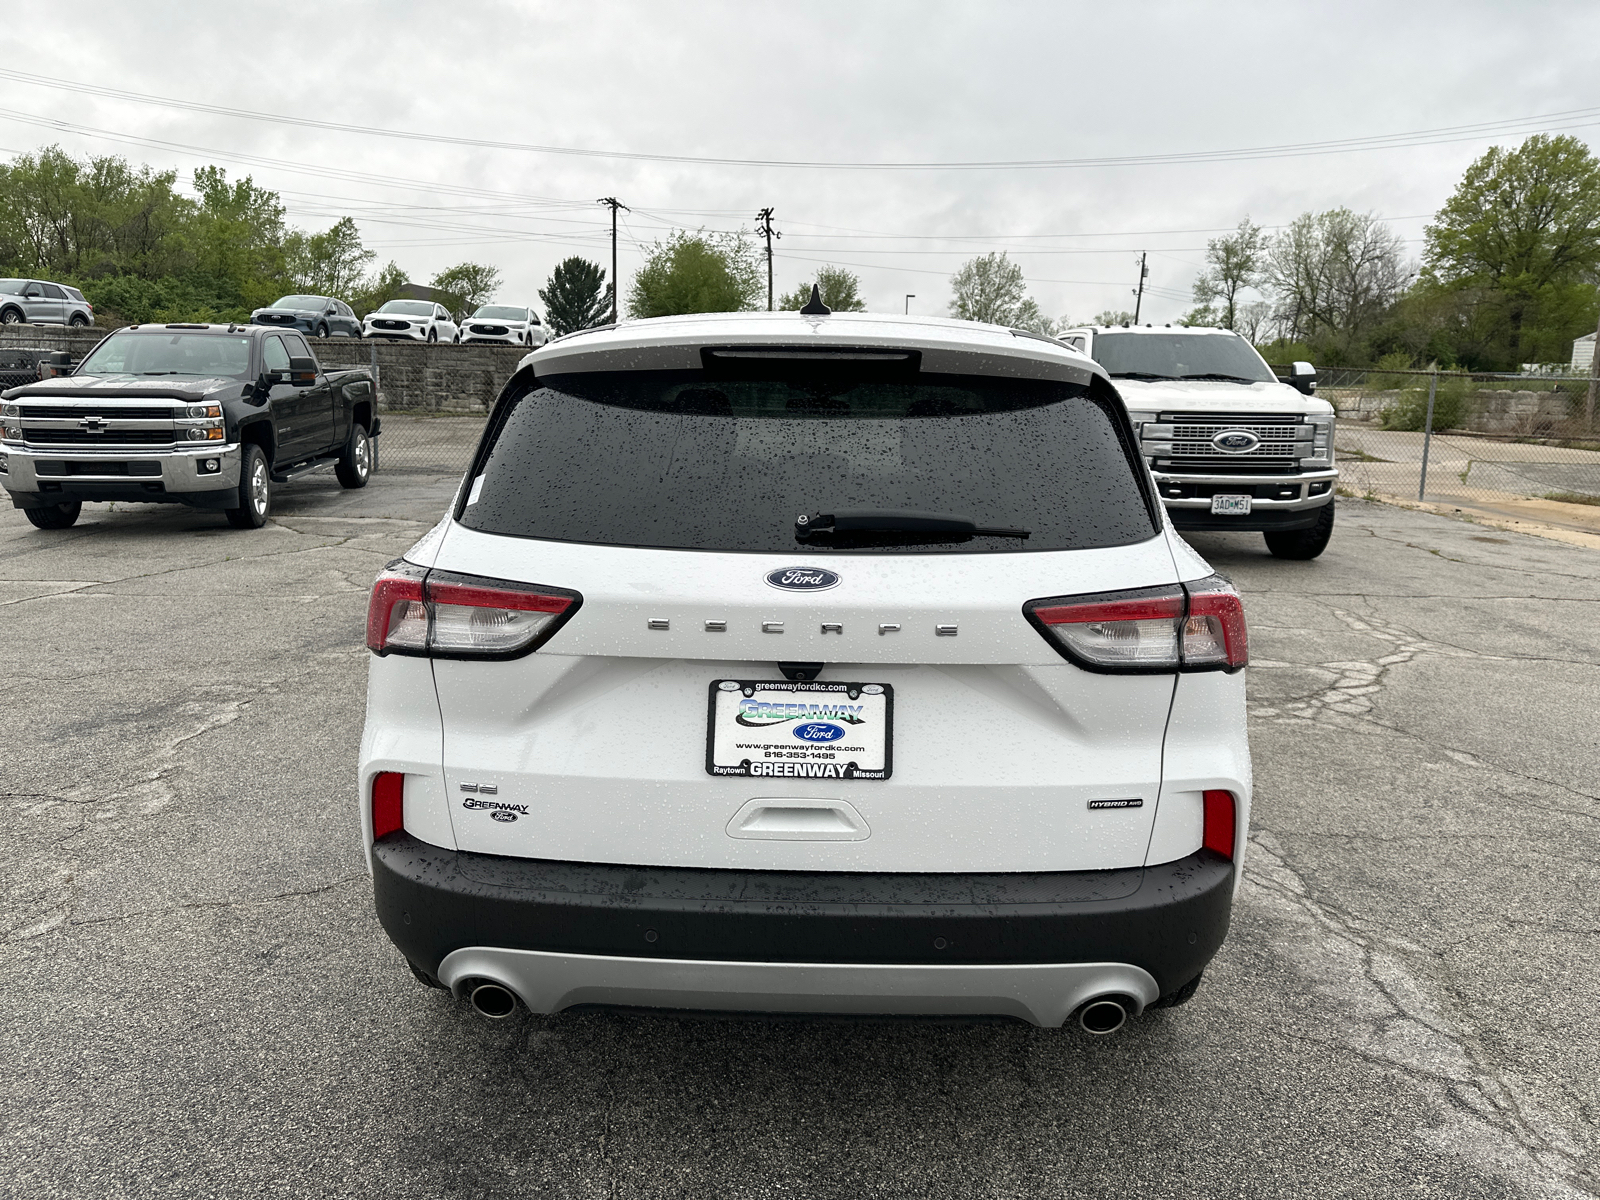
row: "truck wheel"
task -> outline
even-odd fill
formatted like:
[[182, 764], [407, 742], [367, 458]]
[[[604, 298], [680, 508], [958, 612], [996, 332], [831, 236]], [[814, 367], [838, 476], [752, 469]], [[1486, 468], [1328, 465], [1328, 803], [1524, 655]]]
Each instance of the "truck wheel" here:
[[1269, 551], [1276, 557], [1293, 560], [1308, 560], [1316, 558], [1325, 550], [1333, 533], [1335, 501], [1330, 500], [1320, 511], [1315, 525], [1307, 529], [1287, 532], [1266, 532], [1264, 536]]
[[353, 489], [366, 486], [373, 468], [373, 445], [365, 427], [355, 422], [340, 458], [335, 467], [336, 477], [343, 487]]
[[226, 509], [228, 522], [235, 528], [256, 529], [265, 525], [271, 510], [271, 483], [270, 472], [264, 453], [258, 445], [246, 444], [241, 463], [241, 475], [238, 493], [239, 507]]
[[57, 530], [69, 528], [76, 522], [81, 512], [81, 502], [74, 501], [41, 507], [31, 507], [23, 510], [26, 517], [37, 528], [49, 530]]

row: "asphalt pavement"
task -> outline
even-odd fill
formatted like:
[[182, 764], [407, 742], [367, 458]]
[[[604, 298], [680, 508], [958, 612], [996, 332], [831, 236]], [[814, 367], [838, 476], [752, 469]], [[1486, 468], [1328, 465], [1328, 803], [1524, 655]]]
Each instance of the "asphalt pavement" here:
[[376, 924], [358, 841], [353, 778], [367, 673], [361, 628], [369, 579], [443, 512], [454, 478], [382, 474], [358, 494], [317, 476], [280, 489], [278, 516], [264, 531], [233, 531], [216, 515], [150, 506], [91, 507], [74, 530], [48, 534], [0, 511], [0, 699], [6, 718], [0, 784], [0, 1193], [6, 1196], [539, 1197], [1568, 1197], [1600, 1195], [1600, 865], [1600, 620], [1600, 552], [1432, 515], [1343, 500], [1332, 547], [1311, 564], [1270, 559], [1257, 535], [1196, 535], [1198, 549], [1242, 585], [1251, 627], [1250, 695], [1257, 796], [1244, 887], [1230, 938], [1189, 1006], [1150, 1013], [1111, 1039], [1010, 1024], [755, 1022], [594, 1013], [494, 1024], [415, 982]]

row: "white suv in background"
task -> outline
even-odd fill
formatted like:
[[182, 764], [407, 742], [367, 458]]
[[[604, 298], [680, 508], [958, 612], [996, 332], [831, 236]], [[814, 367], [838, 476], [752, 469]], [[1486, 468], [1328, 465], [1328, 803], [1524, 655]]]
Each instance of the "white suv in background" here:
[[659, 318], [571, 336], [528, 356], [501, 396], [450, 513], [374, 583], [369, 610], [370, 682], [357, 785], [379, 920], [420, 979], [465, 997], [486, 1017], [594, 1004], [701, 1010], [1003, 1016], [1108, 1034], [1149, 1006], [1186, 1001], [1228, 929], [1250, 801], [1241, 600], [1166, 523], [1120, 399], [1100, 367], [1049, 339], [958, 321], [832, 313], [815, 302], [807, 312]]
[[366, 316], [363, 321], [362, 332], [364, 337], [423, 341], [428, 343], [460, 341], [460, 331], [450, 314], [442, 305], [429, 301], [400, 299], [389, 301]]
[[462, 325], [462, 343], [487, 342], [528, 346], [534, 348], [545, 345], [547, 335], [538, 315], [531, 307], [496, 305], [485, 305], [478, 308]]

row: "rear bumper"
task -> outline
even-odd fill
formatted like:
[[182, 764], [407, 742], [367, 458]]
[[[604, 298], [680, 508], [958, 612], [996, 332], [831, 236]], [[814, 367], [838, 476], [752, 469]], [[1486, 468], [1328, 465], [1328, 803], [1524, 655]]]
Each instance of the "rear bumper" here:
[[374, 890], [378, 916], [389, 937], [413, 964], [453, 986], [470, 976], [497, 978], [539, 1012], [584, 1002], [763, 1011], [996, 1012], [1059, 1024], [1059, 1007], [1079, 989], [1122, 978], [1137, 1008], [1171, 993], [1198, 975], [1222, 944], [1231, 916], [1234, 864], [1207, 850], [1160, 866], [1113, 871], [968, 875], [750, 871], [622, 866], [509, 858], [455, 851], [425, 843], [402, 830], [373, 845]]

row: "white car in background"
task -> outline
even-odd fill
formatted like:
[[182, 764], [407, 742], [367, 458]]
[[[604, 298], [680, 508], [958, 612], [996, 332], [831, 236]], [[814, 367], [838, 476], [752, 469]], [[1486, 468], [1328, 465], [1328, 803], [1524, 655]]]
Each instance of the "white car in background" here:
[[531, 307], [496, 305], [486, 305], [479, 308], [463, 322], [461, 342], [487, 342], [520, 345], [535, 348], [545, 345], [547, 334], [538, 315]]
[[1240, 599], [1167, 522], [1122, 402], [1102, 367], [1050, 339], [970, 322], [830, 312], [817, 299], [802, 312], [663, 317], [567, 336], [528, 356], [503, 392], [449, 514], [375, 582], [368, 611], [369, 691], [358, 773], [361, 820], [380, 922], [422, 982], [450, 989], [488, 1018], [598, 1004], [671, 1009], [1008, 1017], [1108, 1034], [1148, 1007], [1186, 1002], [1228, 929], [1248, 820], [1251, 774], [1245, 720], [1246, 633]]
[[391, 300], [367, 315], [363, 321], [363, 336], [370, 338], [388, 338], [420, 341], [429, 343], [442, 342], [454, 343], [460, 341], [460, 330], [448, 311], [441, 305], [430, 301], [408, 300]]

